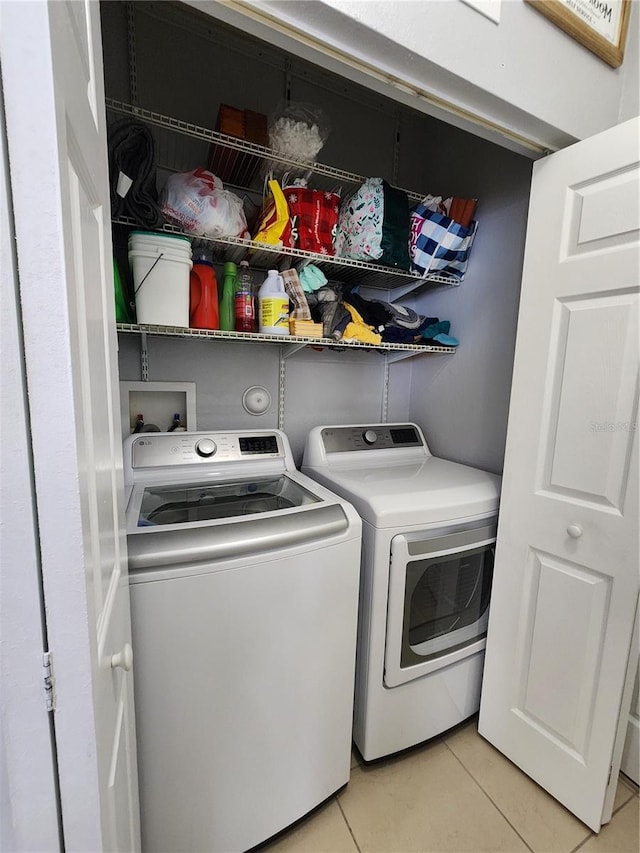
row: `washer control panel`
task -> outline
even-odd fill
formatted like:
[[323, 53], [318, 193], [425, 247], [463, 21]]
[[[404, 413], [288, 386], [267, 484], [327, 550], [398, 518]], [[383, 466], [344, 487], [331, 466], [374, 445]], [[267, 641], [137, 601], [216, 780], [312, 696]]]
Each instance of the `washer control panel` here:
[[326, 453], [345, 452], [364, 450], [379, 450], [400, 449], [408, 447], [421, 447], [424, 443], [418, 429], [412, 424], [378, 424], [358, 426], [324, 428], [321, 433], [324, 446]]
[[285, 458], [285, 450], [276, 433], [239, 433], [227, 432], [201, 433], [144, 433], [133, 439], [130, 445], [130, 463], [133, 470], [146, 469], [178, 465], [200, 465], [208, 463], [221, 464], [242, 461], [252, 458]]

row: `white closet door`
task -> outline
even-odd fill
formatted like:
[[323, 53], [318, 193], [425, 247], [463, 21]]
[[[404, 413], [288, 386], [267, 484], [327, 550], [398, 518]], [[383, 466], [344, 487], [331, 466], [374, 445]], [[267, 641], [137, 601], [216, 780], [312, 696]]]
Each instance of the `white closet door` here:
[[629, 654], [638, 655], [631, 642], [638, 591], [638, 315], [640, 223], [639, 120], [635, 119], [537, 162], [534, 169], [493, 588], [479, 726], [479, 732], [595, 831], [610, 815], [602, 814], [610, 775], [618, 775], [613, 756]]
[[14, 206], [37, 513], [46, 617], [56, 695], [54, 719], [65, 849], [123, 851], [139, 848], [139, 818], [132, 685], [129, 654], [113, 659], [131, 644], [124, 517], [109, 198], [99, 13], [97, 1], [2, 4], [2, 70]]

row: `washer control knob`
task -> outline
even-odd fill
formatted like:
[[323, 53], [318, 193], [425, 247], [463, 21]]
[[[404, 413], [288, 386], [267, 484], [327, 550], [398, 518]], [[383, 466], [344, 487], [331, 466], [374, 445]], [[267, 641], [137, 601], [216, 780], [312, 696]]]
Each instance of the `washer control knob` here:
[[197, 441], [195, 447], [196, 453], [201, 456], [207, 458], [213, 456], [217, 449], [215, 442], [210, 439], [204, 438]]
[[377, 434], [374, 430], [368, 429], [363, 434], [363, 438], [366, 444], [371, 445], [375, 444], [377, 440]]

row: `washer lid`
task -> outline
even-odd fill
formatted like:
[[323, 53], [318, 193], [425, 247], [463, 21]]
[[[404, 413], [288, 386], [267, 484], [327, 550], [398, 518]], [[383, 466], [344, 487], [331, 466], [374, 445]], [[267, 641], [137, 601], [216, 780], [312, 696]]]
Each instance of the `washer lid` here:
[[141, 488], [140, 502], [136, 506], [138, 527], [189, 524], [194, 522], [213, 521], [300, 507], [319, 502], [319, 498], [285, 475], [267, 477], [261, 476], [222, 482], [149, 485]]
[[429, 456], [421, 462], [405, 462], [401, 464], [315, 468], [303, 466], [303, 471], [318, 480], [353, 504], [362, 518], [377, 528], [399, 527], [440, 522], [497, 512], [501, 481], [499, 476], [457, 463]]

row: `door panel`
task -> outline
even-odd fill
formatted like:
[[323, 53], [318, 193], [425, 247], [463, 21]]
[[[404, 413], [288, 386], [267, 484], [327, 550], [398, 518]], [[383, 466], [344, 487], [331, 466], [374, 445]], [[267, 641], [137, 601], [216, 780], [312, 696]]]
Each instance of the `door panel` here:
[[[601, 659], [600, 655], [601, 639], [605, 628], [611, 582], [586, 570], [581, 566], [531, 550], [530, 585], [528, 596], [532, 604], [524, 630], [526, 638], [521, 676], [519, 711], [523, 719], [544, 731], [545, 736], [555, 740], [562, 749], [570, 750], [583, 759], [590, 728]], [[566, 683], [566, 688], [560, 696], [549, 690], [548, 684]], [[566, 601], [571, 601], [571, 609], [566, 607]]]
[[112, 664], [112, 657], [131, 644], [122, 468], [108, 176], [98, 3], [87, 1], [5, 5], [2, 11], [2, 67], [12, 179], [16, 200], [16, 234], [37, 509], [47, 627], [56, 680], [57, 705], [54, 714], [64, 842], [69, 850], [132, 850], [140, 848], [132, 673]]
[[634, 120], [536, 163], [534, 171], [492, 595], [479, 732], [593, 829], [600, 828], [611, 769], [638, 594], [638, 378], [639, 120]]
[[607, 508], [621, 512], [621, 502], [626, 492], [629, 458], [634, 433], [631, 427], [637, 417], [637, 359], [635, 351], [638, 334], [638, 292], [628, 291], [614, 294], [594, 294], [586, 298], [559, 299], [555, 305], [550, 357], [557, 369], [545, 395], [542, 406], [550, 411], [549, 426], [543, 424], [543, 476], [538, 488], [551, 497], [553, 493], [590, 502], [594, 508]]

